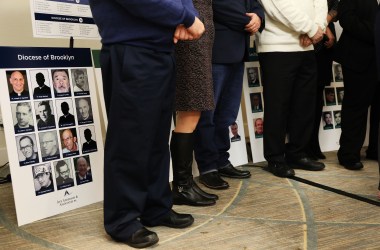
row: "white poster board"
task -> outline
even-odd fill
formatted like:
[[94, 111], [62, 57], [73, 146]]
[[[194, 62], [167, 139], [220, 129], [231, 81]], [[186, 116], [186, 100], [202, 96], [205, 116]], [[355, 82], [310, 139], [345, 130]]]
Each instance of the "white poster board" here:
[[246, 62], [245, 67], [243, 81], [243, 88], [244, 98], [246, 109], [246, 114], [248, 126], [249, 136], [251, 144], [252, 157], [253, 163], [265, 161], [263, 154], [263, 140], [264, 126], [263, 128], [264, 120], [264, 103], [262, 91], [263, 91], [262, 84], [261, 72], [259, 63], [256, 61], [254, 62]]
[[0, 92], [2, 113], [16, 209], [18, 225], [23, 225], [47, 217], [103, 200], [103, 145], [99, 119], [95, 81], [92, 65], [90, 49], [40, 48], [8, 47], [0, 47], [0, 52], [2, 56], [0, 60]]
[[100, 39], [97, 26], [95, 25], [89, 5], [89, 0], [30, 0], [30, 7], [32, 20], [33, 32], [33, 37], [56, 38], [70, 37], [84, 39]]
[[[229, 151], [230, 157], [229, 159], [233, 166], [240, 166], [248, 163], [247, 151], [246, 144], [246, 139], [245, 135], [244, 126], [241, 106], [239, 109], [238, 116], [236, 122], [235, 121], [236, 125], [235, 124], [230, 126], [230, 130], [231, 146]], [[235, 138], [233, 133], [237, 128], [237, 133], [239, 136], [235, 136]]]
[[[264, 121], [265, 100], [263, 98], [263, 92], [261, 73], [259, 62], [255, 61], [256, 62], [247, 62], [245, 65], [245, 71], [243, 81], [244, 99], [246, 106], [247, 117], [252, 153], [253, 163], [265, 161], [263, 153], [263, 134], [265, 130]], [[342, 70], [340, 65], [334, 62], [333, 66], [333, 78], [330, 86], [325, 87], [323, 95], [324, 103], [319, 132], [319, 141], [322, 152], [338, 150], [341, 131], [340, 120], [341, 122], [341, 106], [344, 95], [344, 88]], [[368, 125], [367, 128], [367, 133], [364, 145], [368, 145]]]

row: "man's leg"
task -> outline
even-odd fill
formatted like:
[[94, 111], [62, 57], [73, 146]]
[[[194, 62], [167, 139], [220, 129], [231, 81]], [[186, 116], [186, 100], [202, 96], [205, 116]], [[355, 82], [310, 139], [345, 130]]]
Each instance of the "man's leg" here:
[[[199, 122], [195, 131], [195, 139], [194, 148], [195, 158], [197, 162], [199, 171], [201, 175], [200, 178], [200, 182], [210, 188], [219, 189], [225, 189], [229, 187], [228, 183], [221, 179], [217, 171], [218, 167], [219, 151], [216, 140], [217, 134], [215, 120], [215, 115], [218, 109], [219, 103], [223, 93], [224, 85], [224, 80], [228, 72], [224, 71], [225, 67], [223, 64], [213, 64], [213, 72], [214, 94], [215, 110], [202, 112]], [[228, 127], [227, 132], [228, 134]]]
[[294, 175], [294, 171], [287, 166], [285, 159], [285, 141], [287, 121], [290, 109], [293, 85], [295, 81], [298, 67], [300, 61], [300, 57], [299, 53], [293, 52], [271, 52], [269, 53], [260, 53], [259, 56], [260, 63], [263, 75], [264, 113], [264, 156], [268, 163], [269, 170], [276, 176], [287, 177]]
[[315, 102], [312, 101], [316, 99], [317, 85], [317, 67], [314, 51], [302, 52], [302, 57], [298, 65], [298, 69], [292, 92], [290, 104], [290, 111], [287, 123], [289, 142], [286, 148], [286, 158], [298, 159], [306, 156], [305, 151], [307, 145], [310, 140], [312, 132], [312, 124], [314, 124], [314, 118]]
[[215, 133], [215, 143], [218, 150], [218, 156], [217, 165], [220, 175], [224, 177], [239, 178], [246, 178], [250, 177], [250, 171], [242, 171], [233, 167], [229, 160], [229, 151], [231, 143], [229, 133], [229, 126], [236, 121], [241, 101], [242, 87], [244, 68], [244, 63], [243, 63], [227, 64], [213, 64], [213, 80], [219, 82], [219, 85], [223, 86], [222, 91], [219, 96], [219, 99], [214, 113]]
[[[143, 227], [138, 218], [145, 215], [151, 219], [166, 215], [171, 210], [171, 195], [168, 185], [168, 179], [162, 176], [168, 175], [168, 136], [169, 130], [168, 117], [161, 117], [167, 113], [169, 102], [172, 96], [168, 96], [168, 91], [173, 88], [171, 74], [174, 65], [171, 55], [160, 54], [152, 51], [140, 48], [120, 45], [114, 45], [102, 50], [101, 59], [102, 71], [105, 88], [105, 97], [108, 113], [108, 124], [105, 148], [104, 182], [104, 221], [106, 232], [116, 239], [124, 240]], [[155, 212], [147, 210], [148, 206], [155, 207]], [[151, 194], [152, 189], [156, 189], [157, 193]], [[157, 141], [163, 141], [157, 146]], [[151, 171], [155, 166], [157, 171]], [[154, 176], [159, 172], [159, 176]]]
[[360, 161], [360, 153], [365, 137], [367, 125], [368, 108], [370, 105], [374, 97], [378, 83], [376, 76], [375, 62], [373, 62], [365, 72], [359, 73], [353, 71], [345, 67], [343, 69], [345, 89], [345, 93], [342, 105], [342, 131], [340, 139], [340, 147], [338, 153], [339, 162], [348, 169], [359, 169], [363, 167], [362, 163]]

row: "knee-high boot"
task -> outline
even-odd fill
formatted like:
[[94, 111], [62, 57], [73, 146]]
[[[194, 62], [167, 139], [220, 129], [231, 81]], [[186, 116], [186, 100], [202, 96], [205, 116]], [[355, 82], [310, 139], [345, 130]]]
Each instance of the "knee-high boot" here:
[[[193, 133], [177, 133], [173, 131], [170, 146], [172, 160], [173, 172], [173, 180], [172, 187], [173, 203], [177, 205], [204, 206], [214, 205], [217, 198], [216, 195], [209, 194], [205, 192], [199, 188], [193, 180], [192, 172], [193, 150]], [[204, 196], [200, 193], [202, 192], [206, 195]], [[209, 197], [205, 196], [209, 195]]]

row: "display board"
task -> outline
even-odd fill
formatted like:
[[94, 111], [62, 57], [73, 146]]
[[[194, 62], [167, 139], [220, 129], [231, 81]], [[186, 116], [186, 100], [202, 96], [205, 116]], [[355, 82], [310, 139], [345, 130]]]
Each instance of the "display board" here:
[[100, 125], [97, 96], [90, 49], [42, 48], [12, 47], [0, 47], [0, 77], [1, 83], [0, 88], [1, 104], [6, 141], [11, 173], [18, 224], [21, 225], [99, 201], [103, 200], [103, 145]]
[[56, 38], [71, 37], [83, 39], [100, 39], [97, 26], [95, 25], [89, 5], [89, 0], [30, 0], [30, 6], [34, 37]]
[[246, 144], [246, 136], [244, 130], [244, 124], [242, 114], [242, 110], [240, 106], [237, 119], [234, 124], [233, 123], [230, 127], [230, 136], [231, 146], [229, 151], [228, 151], [230, 155], [230, 162], [235, 166], [240, 166], [248, 163], [247, 151]]
[[[247, 62], [245, 65], [245, 70], [243, 82], [244, 96], [246, 107], [249, 135], [251, 144], [253, 163], [258, 162], [265, 161], [263, 153], [263, 135], [265, 131], [264, 121], [265, 101], [263, 98], [263, 92], [261, 72], [259, 62], [255, 61], [256, 62]], [[344, 96], [344, 82], [341, 65], [334, 62], [332, 68], [333, 75], [330, 85], [325, 87], [323, 94], [324, 105], [322, 115], [320, 122], [319, 135], [319, 141], [322, 152], [338, 150], [339, 148], [339, 140], [341, 132], [341, 106]], [[364, 145], [368, 145], [368, 132], [364, 144]]]
[[265, 161], [263, 154], [264, 113], [265, 106], [264, 106], [262, 82], [260, 66], [257, 60], [252, 62], [246, 62], [245, 67], [243, 81], [244, 99], [245, 103], [248, 128], [252, 154], [252, 159], [254, 163], [258, 162]]

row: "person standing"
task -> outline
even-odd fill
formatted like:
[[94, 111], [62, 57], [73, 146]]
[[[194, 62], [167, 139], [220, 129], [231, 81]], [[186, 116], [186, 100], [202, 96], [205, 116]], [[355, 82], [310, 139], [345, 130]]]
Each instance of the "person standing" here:
[[230, 147], [229, 126], [236, 120], [239, 109], [241, 98], [244, 69], [244, 60], [248, 58], [248, 52], [250, 35], [252, 35], [258, 31], [263, 29], [264, 13], [259, 3], [255, 0], [244, 1], [242, 0], [213, 0], [212, 4], [213, 10], [213, 17], [215, 29], [215, 38], [212, 53], [212, 73], [214, 88], [214, 100], [215, 110], [207, 111], [203, 111], [200, 119], [195, 131], [195, 144], [194, 151], [200, 174], [199, 181], [207, 187], [214, 189], [227, 189], [230, 185], [224, 180], [220, 176], [232, 178], [249, 178], [251, 174], [247, 171], [240, 170], [234, 167], [229, 160], [229, 155], [228, 151]]
[[176, 92], [175, 101], [176, 119], [175, 128], [172, 134], [170, 148], [172, 160], [173, 174], [172, 190], [173, 198], [173, 203], [177, 205], [204, 206], [214, 205], [219, 196], [207, 193], [200, 188], [193, 179], [192, 169], [194, 142], [194, 131], [201, 115], [201, 111], [214, 109], [211, 61], [212, 55], [212, 49], [214, 38], [214, 31], [212, 9], [212, 0], [193, 0], [193, 3], [204, 23], [206, 31], [199, 40], [193, 41], [180, 41], [176, 44], [175, 55], [177, 64], [176, 75]]
[[[378, 79], [380, 82], [380, 0], [378, 0], [378, 5], [376, 14], [375, 29], [375, 43], [376, 51], [377, 65], [377, 69]], [[380, 124], [379, 126], [378, 145], [378, 157], [380, 157]], [[379, 200], [380, 198], [380, 179], [378, 189], [379, 190], [378, 195]], [[380, 162], [379, 164], [379, 175], [380, 173]]]
[[[305, 151], [311, 137], [317, 87], [317, 68], [315, 55], [312, 44], [321, 41], [326, 24], [327, 0], [261, 0], [265, 13], [266, 22], [265, 29], [262, 33], [257, 35], [259, 59], [263, 74], [263, 91], [265, 103], [265, 132], [263, 137], [264, 149], [264, 156], [268, 163], [268, 168], [270, 172], [279, 177], [290, 177], [295, 175], [294, 168], [318, 171], [325, 167], [323, 163], [315, 162], [308, 157]], [[284, 144], [286, 135], [288, 133], [288, 143]]]
[[343, 72], [345, 94], [342, 105], [342, 112], [340, 146], [338, 153], [338, 159], [340, 164], [347, 169], [352, 170], [358, 170], [364, 167], [360, 159], [360, 152], [365, 139], [367, 124], [368, 108], [371, 107], [369, 139], [369, 144], [366, 153], [369, 159], [377, 159], [377, 150], [379, 119], [379, 110], [380, 88], [376, 72], [376, 57], [374, 31], [375, 18], [378, 5], [377, 0], [340, 0], [338, 10], [338, 18], [343, 31], [336, 48], [335, 60], [341, 64]]
[[95, 22], [99, 29], [102, 45], [100, 60], [104, 85], [104, 95], [108, 124], [105, 147], [104, 174], [104, 224], [106, 232], [115, 240], [123, 242], [132, 247], [139, 248], [149, 247], [157, 243], [159, 239], [156, 233], [149, 230], [144, 226], [164, 226], [176, 228], [189, 227], [195, 219], [189, 214], [178, 214], [172, 210], [172, 195], [169, 184], [169, 155], [168, 145], [175, 88], [174, 80], [175, 74], [174, 43], [180, 40], [198, 39], [204, 31], [204, 26], [198, 17], [191, 1], [171, 0], [90, 0], [90, 5]]

